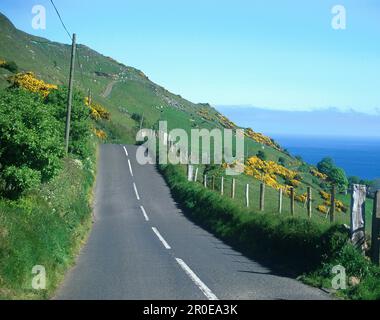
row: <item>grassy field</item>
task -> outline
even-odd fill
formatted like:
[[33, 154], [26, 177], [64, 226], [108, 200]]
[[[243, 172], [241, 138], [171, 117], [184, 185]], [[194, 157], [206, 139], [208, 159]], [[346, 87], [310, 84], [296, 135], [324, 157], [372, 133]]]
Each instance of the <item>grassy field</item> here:
[[[256, 212], [260, 212], [260, 187], [261, 181], [249, 176], [243, 174], [235, 178], [235, 198], [231, 200], [241, 207], [245, 207], [245, 189], [247, 184], [249, 184], [249, 196], [250, 208]], [[318, 205], [323, 204], [324, 200], [317, 191], [319, 187], [312, 188], [312, 220], [326, 225], [330, 224], [329, 216], [320, 212], [316, 209]], [[265, 191], [265, 203], [264, 214], [278, 214], [278, 206], [279, 192], [271, 187], [266, 186]], [[371, 234], [372, 222], [373, 199], [367, 199], [366, 204], [366, 228], [367, 234]], [[295, 217], [307, 218], [308, 216], [306, 204], [301, 202], [295, 201]], [[339, 212], [335, 212], [335, 221], [340, 224], [350, 225], [349, 210], [347, 213]], [[224, 197], [231, 198], [232, 181], [233, 177], [224, 175]], [[282, 215], [291, 216], [291, 205], [290, 198], [284, 194], [283, 197]], [[336, 199], [340, 200], [349, 207], [351, 200], [351, 195], [338, 194]], [[198, 166], [198, 172], [197, 183], [203, 184], [204, 166]], [[221, 176], [215, 176], [215, 192], [220, 193], [221, 187]], [[212, 174], [208, 174], [208, 188], [212, 190]], [[306, 186], [302, 185], [296, 190], [302, 193], [306, 192]], [[184, 165], [181, 170], [185, 173], [187, 169]]]

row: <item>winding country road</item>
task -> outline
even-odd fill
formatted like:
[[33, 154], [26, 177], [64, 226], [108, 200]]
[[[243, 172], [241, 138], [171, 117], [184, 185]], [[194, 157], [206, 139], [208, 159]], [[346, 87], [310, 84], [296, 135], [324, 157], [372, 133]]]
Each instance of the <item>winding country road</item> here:
[[95, 222], [88, 241], [78, 258], [76, 266], [68, 272], [62, 285], [54, 299], [211, 299], [329, 299], [328, 295], [317, 289], [311, 288], [293, 279], [280, 276], [256, 262], [245, 257], [187, 219], [176, 205], [164, 180], [153, 165], [140, 166], [136, 161], [136, 146], [101, 145], [99, 158], [95, 200]]

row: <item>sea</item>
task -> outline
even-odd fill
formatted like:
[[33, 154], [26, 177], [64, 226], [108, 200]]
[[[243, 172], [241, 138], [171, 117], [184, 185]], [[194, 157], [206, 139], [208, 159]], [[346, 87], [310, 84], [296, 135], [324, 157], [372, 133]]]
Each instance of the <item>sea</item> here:
[[380, 138], [334, 137], [329, 137], [277, 135], [269, 135], [282, 145], [282, 147], [287, 149], [293, 155], [299, 155], [308, 163], [316, 165], [322, 158], [327, 157], [333, 158], [337, 166], [343, 168], [348, 176], [357, 176], [363, 179], [372, 180], [380, 178]]

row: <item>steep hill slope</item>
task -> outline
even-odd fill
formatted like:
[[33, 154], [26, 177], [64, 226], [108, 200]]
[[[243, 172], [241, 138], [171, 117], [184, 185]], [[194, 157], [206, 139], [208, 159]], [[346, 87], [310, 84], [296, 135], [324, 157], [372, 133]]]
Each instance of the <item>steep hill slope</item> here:
[[[203, 120], [196, 113], [202, 109], [208, 113], [213, 121], [217, 120], [218, 113], [208, 105], [197, 105], [169, 92], [163, 88], [150, 81], [142, 72], [132, 67], [128, 67], [85, 46], [79, 44], [77, 48], [77, 61], [75, 73], [75, 86], [85, 92], [91, 89], [94, 99], [109, 108], [113, 115], [113, 129], [119, 133], [136, 124], [130, 118], [132, 113], [143, 113], [148, 125], [151, 125], [161, 118], [170, 118], [170, 111], [174, 110], [179, 113], [185, 113], [187, 118], [191, 114], [199, 121]], [[0, 55], [1, 59], [8, 61], [15, 61], [21, 70], [32, 71], [39, 77], [48, 82], [56, 84], [67, 84], [70, 56], [70, 46], [33, 36], [16, 29], [13, 25], [5, 16], [0, 14]], [[0, 87], [8, 86], [6, 79], [10, 73], [1, 68], [0, 75]], [[168, 112], [167, 116], [161, 116]]]
[[[77, 61], [75, 75], [75, 87], [87, 93], [90, 88], [94, 100], [108, 108], [111, 113], [111, 121], [104, 121], [102, 125], [106, 131], [111, 142], [135, 143], [134, 137], [139, 123], [132, 118], [133, 114], [143, 115], [144, 121], [144, 127], [152, 127], [156, 125], [158, 120], [167, 120], [169, 128], [182, 128], [188, 131], [192, 128], [235, 128], [236, 126], [207, 103], [194, 104], [154, 83], [141, 71], [118, 62], [95, 51], [84, 45], [79, 44], [77, 48]], [[0, 14], [0, 59], [8, 61], [15, 61], [21, 71], [32, 71], [40, 78], [50, 83], [67, 84], [71, 46], [69, 46], [30, 35], [17, 29], [4, 15]], [[326, 202], [319, 194], [322, 185], [327, 183], [311, 173], [311, 167], [302, 161], [291, 156], [272, 140], [251, 130], [246, 130], [246, 157], [254, 156], [260, 151], [264, 151], [267, 159], [275, 162], [284, 164], [286, 168], [299, 173], [299, 184], [296, 191], [297, 196], [305, 195], [308, 185], [314, 189], [314, 209]], [[237, 191], [237, 199], [244, 198], [243, 191], [246, 183], [251, 183], [255, 198], [259, 188], [259, 179], [255, 174], [241, 176], [238, 181], [240, 185]], [[268, 188], [267, 194], [269, 205], [266, 210], [276, 211], [277, 195], [277, 190]], [[0, 89], [8, 85], [6, 78], [12, 73], [0, 67]], [[304, 205], [299, 202], [297, 210], [305, 213]], [[278, 177], [278, 182], [284, 185], [289, 183], [282, 177]], [[324, 219], [325, 215], [321, 213], [317, 213], [315, 218]], [[349, 198], [342, 198], [348, 207]], [[343, 213], [342, 220], [347, 222], [347, 218]]]

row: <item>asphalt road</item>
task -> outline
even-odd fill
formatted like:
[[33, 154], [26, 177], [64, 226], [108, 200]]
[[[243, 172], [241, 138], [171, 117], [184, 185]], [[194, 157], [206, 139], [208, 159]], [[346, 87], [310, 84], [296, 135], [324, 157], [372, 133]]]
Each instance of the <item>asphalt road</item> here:
[[322, 291], [307, 286], [293, 279], [274, 274], [271, 270], [245, 257], [187, 219], [178, 208], [164, 180], [153, 165], [139, 165], [136, 160], [136, 146], [101, 145], [99, 158], [95, 200], [95, 222], [88, 241], [80, 253], [75, 267], [68, 272], [62, 285], [54, 299], [165, 299], [289, 299], [329, 299], [328, 295]]

